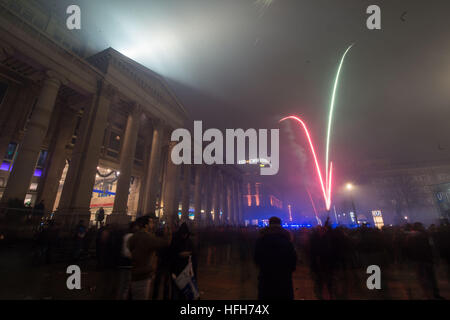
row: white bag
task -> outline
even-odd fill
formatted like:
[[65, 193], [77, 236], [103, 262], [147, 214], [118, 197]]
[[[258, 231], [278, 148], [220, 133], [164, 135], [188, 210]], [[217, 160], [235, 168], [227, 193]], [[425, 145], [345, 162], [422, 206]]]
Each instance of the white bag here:
[[193, 270], [191, 257], [190, 255], [188, 263], [181, 273], [177, 276], [174, 274], [172, 274], [172, 278], [174, 279], [175, 283], [188, 300], [197, 300], [200, 296], [197, 284], [195, 278]]

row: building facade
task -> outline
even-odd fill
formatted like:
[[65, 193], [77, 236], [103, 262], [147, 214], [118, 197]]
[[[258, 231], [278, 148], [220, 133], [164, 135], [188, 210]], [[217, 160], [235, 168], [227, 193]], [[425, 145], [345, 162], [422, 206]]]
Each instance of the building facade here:
[[189, 210], [194, 210], [195, 220], [237, 224], [243, 221], [241, 172], [232, 166], [175, 166], [169, 158], [174, 143], [170, 142], [170, 133], [177, 128], [184, 127], [190, 117], [161, 76], [111, 48], [92, 54], [87, 44], [77, 38], [59, 21], [35, 0], [0, 0], [0, 155], [4, 155], [0, 170], [0, 185], [1, 207], [5, 210], [14, 203], [34, 204], [43, 201], [46, 212], [53, 212], [62, 226], [72, 226], [80, 220], [89, 221], [100, 206], [105, 209], [109, 223], [125, 223], [139, 215], [155, 212], [172, 223], [179, 218], [179, 210], [183, 219], [189, 219]]

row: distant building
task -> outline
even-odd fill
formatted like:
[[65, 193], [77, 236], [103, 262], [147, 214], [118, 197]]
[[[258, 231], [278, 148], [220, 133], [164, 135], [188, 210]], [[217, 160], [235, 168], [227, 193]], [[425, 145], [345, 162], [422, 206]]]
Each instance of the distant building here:
[[418, 162], [416, 163], [393, 163], [386, 161], [378, 161], [366, 164], [364, 173], [361, 177], [361, 183], [367, 186], [374, 194], [370, 197], [376, 200], [371, 204], [374, 210], [381, 210], [385, 224], [399, 224], [407, 222], [414, 222], [418, 221], [427, 224], [438, 223], [440, 219], [449, 218], [450, 208], [450, 160], [448, 161]]
[[260, 221], [265, 220], [273, 216], [278, 216], [285, 222], [289, 222], [289, 214], [288, 207], [283, 205], [280, 194], [276, 190], [266, 183], [254, 181], [245, 181], [245, 178], [249, 178], [247, 174], [244, 178], [243, 202], [245, 209], [245, 220], [249, 220], [252, 225], [252, 221], [256, 220]]

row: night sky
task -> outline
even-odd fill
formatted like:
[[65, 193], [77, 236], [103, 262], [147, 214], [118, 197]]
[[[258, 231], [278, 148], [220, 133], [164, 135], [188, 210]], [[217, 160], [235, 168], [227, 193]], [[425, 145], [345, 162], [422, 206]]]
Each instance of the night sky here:
[[[325, 135], [332, 87], [339, 60], [348, 45], [355, 43], [345, 62], [338, 91], [331, 143], [331, 153], [338, 186], [358, 173], [354, 171], [362, 161], [381, 158], [399, 162], [450, 159], [450, 24], [450, 1], [438, 1], [284, 0], [263, 1], [247, 0], [169, 0], [159, 1], [86, 0], [69, 2], [82, 6], [82, 34], [98, 52], [110, 46], [166, 77], [175, 92], [194, 120], [203, 120], [205, 128], [281, 128], [280, 149], [280, 171], [277, 176], [265, 178], [281, 190], [289, 201], [304, 197], [303, 183], [315, 184], [311, 159], [301, 130], [287, 124], [278, 125], [279, 118], [292, 114], [301, 116], [308, 122], [323, 167], [325, 155]], [[381, 7], [382, 30], [366, 29], [366, 7], [374, 3]], [[64, 8], [64, 1], [59, 1], [60, 8]]]

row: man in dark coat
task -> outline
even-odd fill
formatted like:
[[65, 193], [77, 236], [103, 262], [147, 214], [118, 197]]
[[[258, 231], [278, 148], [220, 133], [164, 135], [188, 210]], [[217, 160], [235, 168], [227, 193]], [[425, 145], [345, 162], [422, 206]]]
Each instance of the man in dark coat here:
[[293, 245], [290, 233], [282, 228], [280, 219], [276, 217], [269, 218], [269, 226], [262, 230], [259, 238], [256, 243], [255, 254], [255, 262], [260, 271], [258, 279], [258, 299], [263, 300], [293, 300], [294, 296], [292, 280], [292, 274], [296, 267], [297, 256]]

